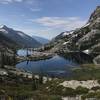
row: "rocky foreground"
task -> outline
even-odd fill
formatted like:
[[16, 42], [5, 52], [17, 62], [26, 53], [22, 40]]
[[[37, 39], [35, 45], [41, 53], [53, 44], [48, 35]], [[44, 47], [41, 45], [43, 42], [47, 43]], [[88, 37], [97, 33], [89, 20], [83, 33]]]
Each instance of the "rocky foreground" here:
[[32, 73], [26, 72], [22, 70], [22, 71], [15, 68], [13, 68], [10, 66], [5, 66], [5, 69], [0, 69], [0, 98], [1, 100], [7, 98], [14, 100], [15, 99], [19, 100], [19, 99], [23, 100], [27, 99], [28, 100], [91, 100], [91, 98], [98, 100], [99, 100], [100, 96], [100, 81], [95, 79], [89, 80], [72, 80], [53, 78], [49, 78], [46, 76], [33, 75]]
[[78, 69], [74, 69], [74, 76], [76, 73], [76, 76], [71, 78], [72, 79], [62, 78], [61, 79], [59, 78], [53, 77], [51, 78], [47, 76], [35, 75], [30, 72], [27, 72], [23, 70], [20, 70], [13, 67], [15, 66], [5, 66], [5, 67], [0, 69], [0, 98], [10, 98], [14, 99], [18, 98], [22, 100], [26, 99], [29, 100], [66, 100], [91, 100], [91, 98], [93, 98], [97, 100], [100, 100], [97, 98], [100, 98], [100, 68], [98, 67], [92, 67], [95, 65], [89, 65], [91, 66], [85, 65], [84, 64], [83, 68]]

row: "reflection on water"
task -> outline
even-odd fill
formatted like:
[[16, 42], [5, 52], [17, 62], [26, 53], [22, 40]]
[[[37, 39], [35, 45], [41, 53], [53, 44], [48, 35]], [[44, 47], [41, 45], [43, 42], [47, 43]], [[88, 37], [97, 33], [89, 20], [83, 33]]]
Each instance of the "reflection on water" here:
[[21, 68], [25, 70], [31, 71], [35, 74], [42, 74], [47, 75], [62, 76], [69, 75], [70, 73], [70, 71], [69, 71], [72, 67], [77, 66], [78, 66], [78, 64], [73, 62], [70, 60], [70, 61], [65, 59], [65, 58], [58, 56], [54, 56], [53, 58], [45, 60], [35, 61], [28, 61], [30, 62], [25, 61], [20, 63], [16, 65], [17, 68]]
[[20, 63], [15, 66], [18, 68], [23, 69], [27, 71], [30, 71], [35, 74], [39, 74], [48, 75], [53, 77], [54, 76], [59, 77], [57, 76], [61, 77], [65, 77], [69, 76], [68, 77], [73, 75], [72, 71], [70, 70], [74, 67], [80, 67], [78, 66], [82, 63], [90, 63], [92, 62], [92, 58], [89, 56], [83, 53], [73, 53], [69, 54], [63, 55], [63, 58], [62, 56], [58, 56], [58, 55], [53, 57], [53, 58], [45, 60], [33, 61], [25, 61]]
[[31, 50], [24, 49], [20, 49], [19, 51], [18, 49], [17, 55], [22, 56], [27, 56], [27, 54], [30, 55], [33, 53]]
[[92, 57], [89, 55], [82, 52], [70, 52], [72, 53], [67, 53], [60, 56], [63, 56], [65, 59], [70, 60], [79, 64], [93, 63], [93, 57]]

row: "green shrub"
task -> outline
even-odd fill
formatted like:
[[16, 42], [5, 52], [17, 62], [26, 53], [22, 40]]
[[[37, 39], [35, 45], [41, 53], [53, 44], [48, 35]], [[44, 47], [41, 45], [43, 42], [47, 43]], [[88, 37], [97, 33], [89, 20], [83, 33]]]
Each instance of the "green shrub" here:
[[63, 86], [59, 85], [60, 86], [55, 86], [54, 88], [54, 86], [50, 88], [50, 93], [53, 94], [58, 95], [62, 95], [62, 92], [64, 88]]
[[98, 80], [99, 85], [100, 84], [100, 80]]
[[84, 94], [88, 93], [89, 89], [88, 89], [84, 87], [82, 87], [80, 86], [76, 88], [75, 93], [81, 95], [79, 94]]
[[94, 98], [95, 97], [95, 93], [93, 92], [91, 92], [82, 96], [82, 100], [85, 100], [87, 98]]
[[51, 96], [50, 96], [48, 100], [62, 100], [61, 96], [53, 95]]
[[95, 87], [90, 88], [95, 91], [100, 90], [100, 86], [97, 86]]
[[71, 96], [75, 95], [75, 90], [71, 88], [67, 87], [65, 89], [64, 87], [63, 94], [65, 96]]

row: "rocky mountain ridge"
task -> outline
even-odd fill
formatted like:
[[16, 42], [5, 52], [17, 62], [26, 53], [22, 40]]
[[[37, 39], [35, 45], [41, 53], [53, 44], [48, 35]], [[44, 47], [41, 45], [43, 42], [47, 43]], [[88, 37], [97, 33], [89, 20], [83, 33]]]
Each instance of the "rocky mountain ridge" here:
[[[89, 51], [90, 49], [92, 53], [93, 51], [97, 52], [100, 51], [96, 49], [94, 49], [98, 47], [98, 49], [100, 49], [99, 47], [100, 41], [100, 7], [99, 5], [96, 9], [91, 15], [89, 20], [83, 27], [79, 28], [74, 31], [64, 32], [59, 35], [56, 37], [48, 44], [49, 46], [54, 44], [53, 48], [50, 49], [52, 49], [56, 47], [57, 45], [60, 45], [60, 47], [58, 46], [59, 50], [58, 48], [59, 51], [63, 49], [64, 51], [66, 47], [66, 50], [71, 51], [81, 50], [81, 51], [89, 49]], [[66, 34], [66, 35], [63, 34], [67, 33]]]
[[[98, 53], [99, 56], [100, 52], [100, 6], [97, 6], [97, 7], [93, 13], [91, 15], [88, 21], [83, 27], [79, 28], [74, 31], [68, 33], [69, 32], [64, 32], [59, 35], [52, 40], [49, 44], [44, 47], [44, 49], [48, 47], [49, 47], [50, 51], [53, 52], [65, 53], [71, 51], [88, 51], [89, 55], [91, 53]], [[65, 33], [67, 33], [64, 37], [64, 35], [61, 35]]]
[[[4, 37], [10, 40], [6, 42], [10, 43], [9, 42], [9, 41], [13, 41], [11, 42], [15, 44], [19, 47], [28, 47], [32, 48], [41, 46], [41, 43], [40, 43], [33, 38], [20, 31], [15, 30], [4, 25], [3, 24], [0, 28], [0, 37], [2, 35]], [[1, 41], [6, 41], [3, 39], [1, 39]]]

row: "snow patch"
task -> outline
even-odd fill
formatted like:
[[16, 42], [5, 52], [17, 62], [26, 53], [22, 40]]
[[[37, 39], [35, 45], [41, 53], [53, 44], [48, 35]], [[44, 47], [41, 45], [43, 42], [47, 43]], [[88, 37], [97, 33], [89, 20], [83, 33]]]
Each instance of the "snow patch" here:
[[26, 36], [22, 33], [20, 32], [16, 33], [23, 37], [24, 37]]
[[87, 50], [82, 51], [87, 54], [91, 53], [89, 52], [91, 51], [87, 49]]
[[67, 31], [63, 33], [63, 36], [65, 36], [73, 33], [73, 31]]
[[6, 29], [1, 28], [0, 31], [6, 34], [8, 34], [8, 31], [4, 30]]
[[0, 28], [2, 28], [6, 25], [0, 25]]
[[76, 34], [72, 36], [72, 38], [77, 37], [78, 34]]
[[67, 45], [65, 44], [69, 43], [69, 40], [68, 42], [64, 42], [63, 45]]
[[64, 32], [63, 35], [64, 36], [68, 35], [69, 33], [68, 32]]
[[84, 28], [90, 25], [90, 23], [88, 23], [84, 25], [83, 28]]

